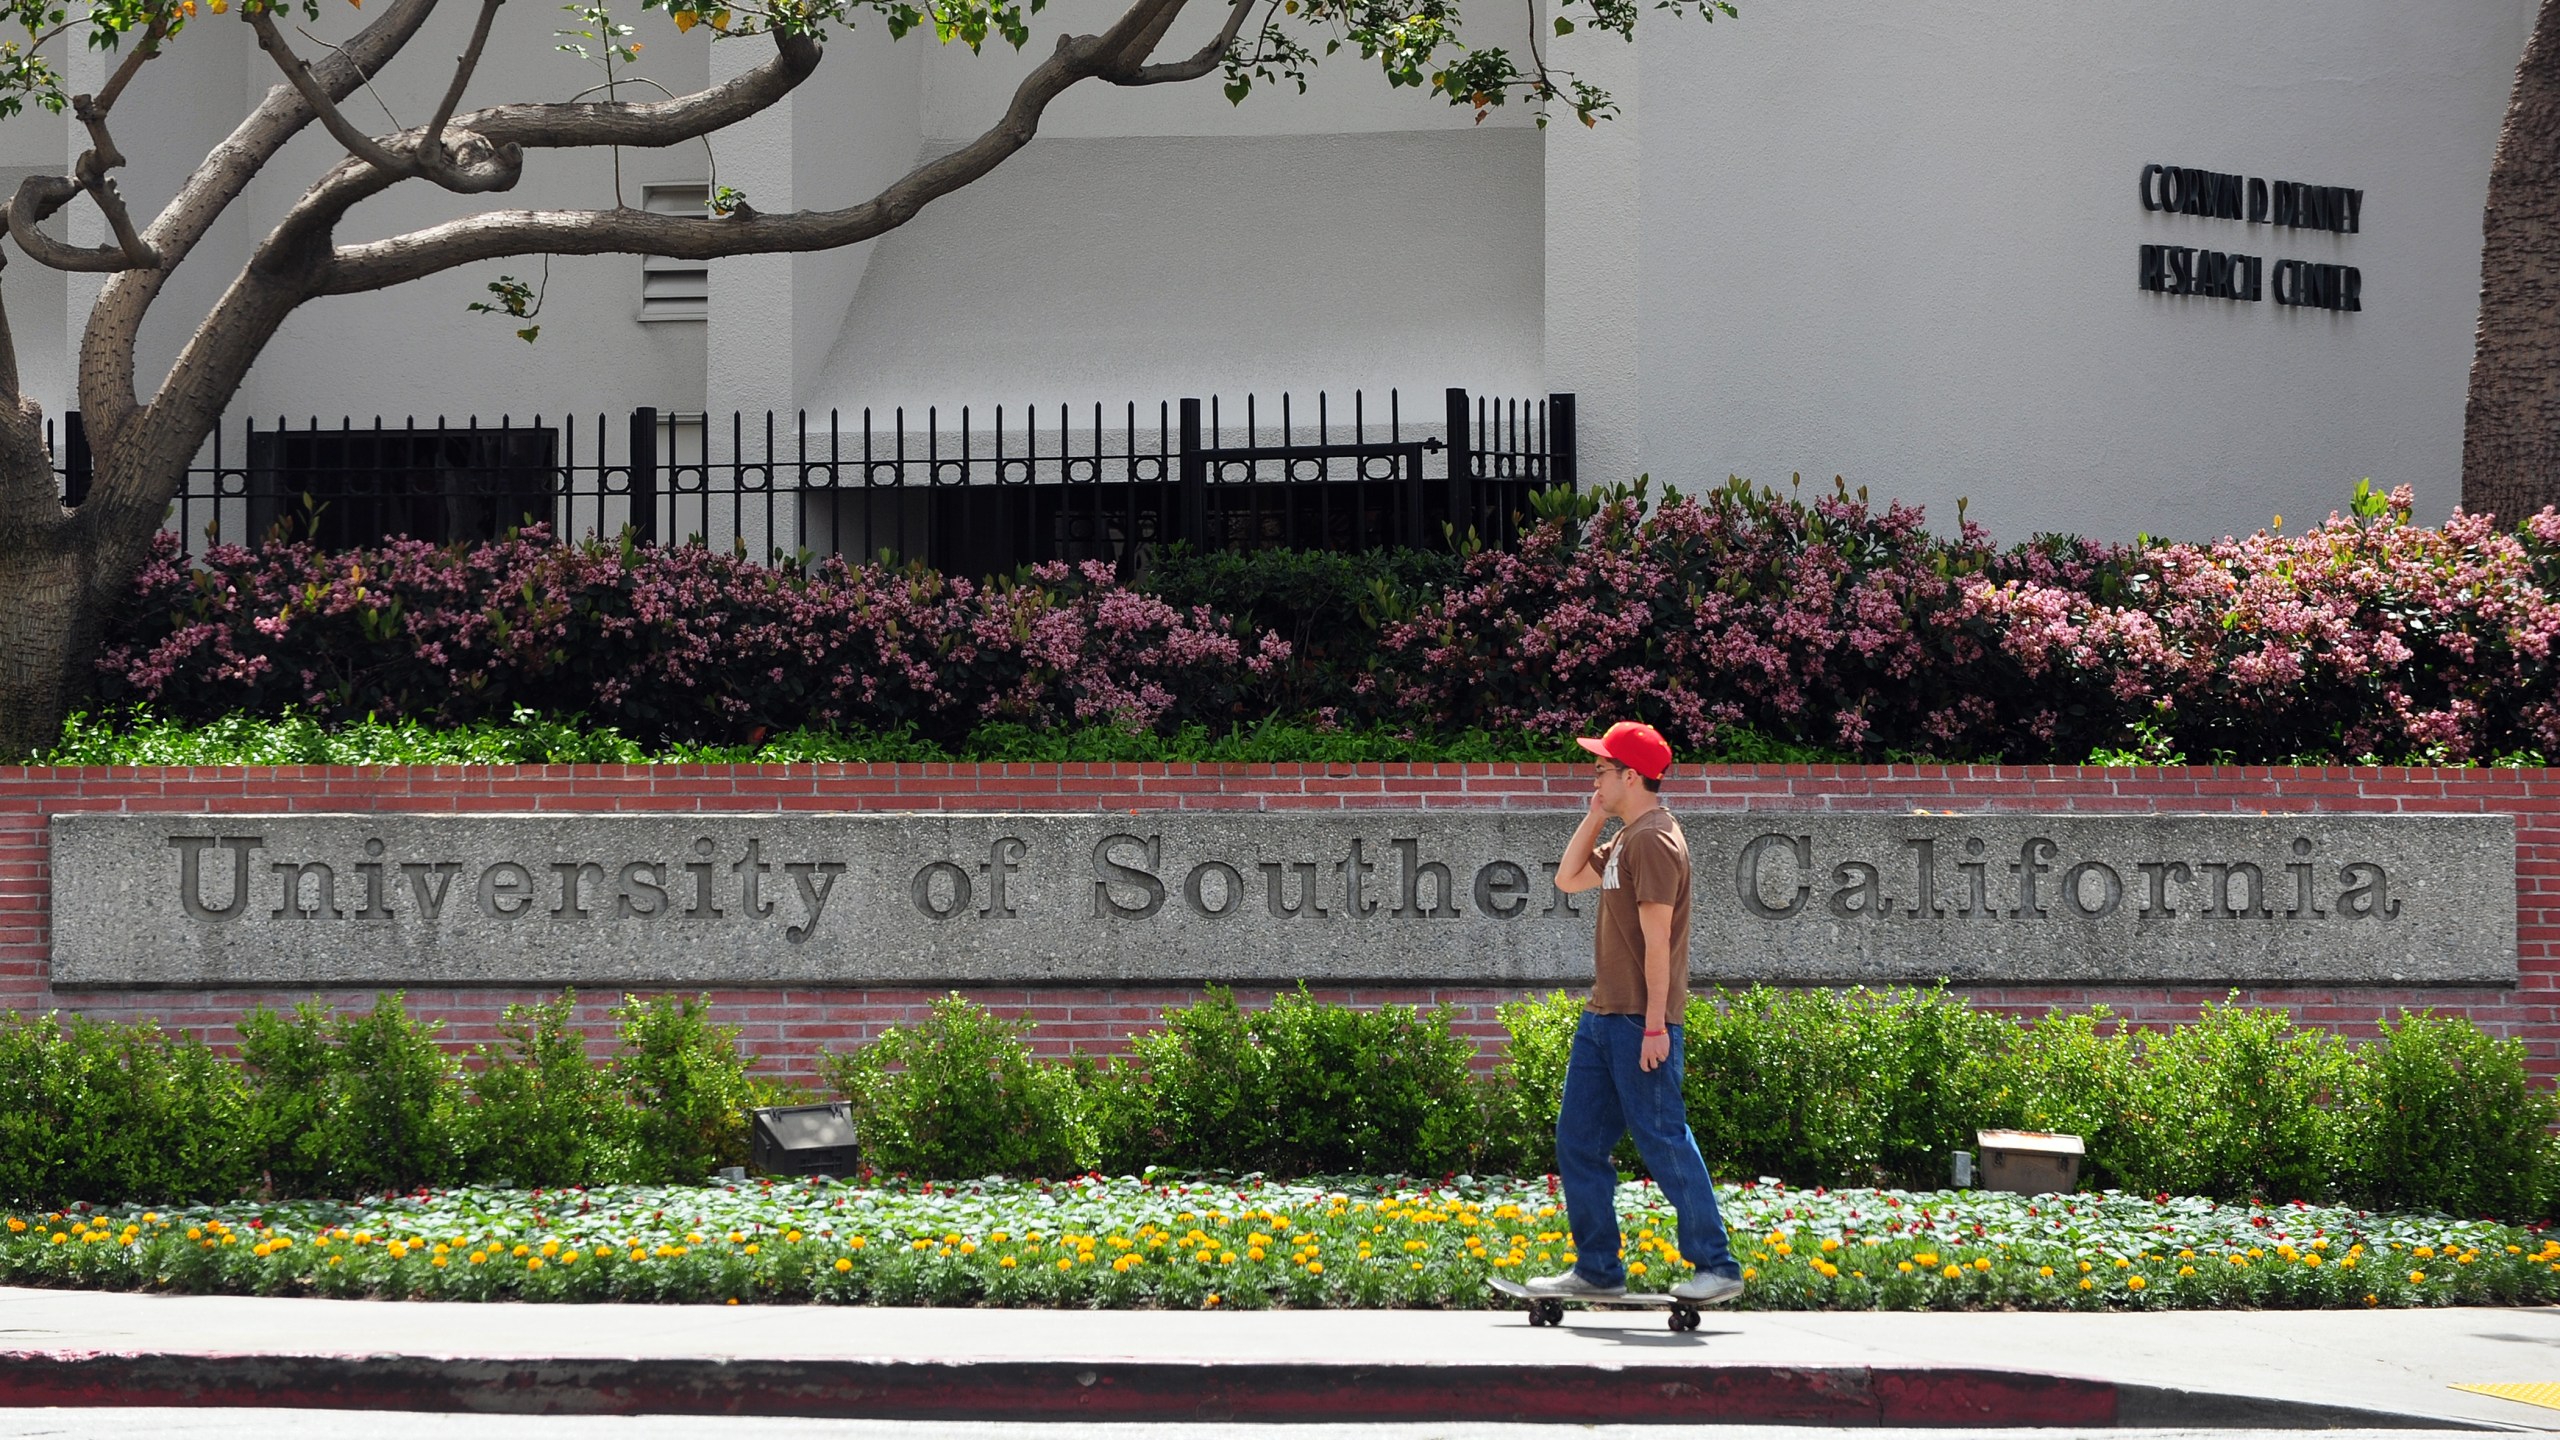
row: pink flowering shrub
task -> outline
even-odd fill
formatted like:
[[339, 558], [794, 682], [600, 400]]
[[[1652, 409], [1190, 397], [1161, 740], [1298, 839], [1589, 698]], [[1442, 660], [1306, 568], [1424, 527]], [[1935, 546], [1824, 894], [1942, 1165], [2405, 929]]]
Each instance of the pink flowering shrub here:
[[1741, 728], [1852, 754], [2027, 758], [2085, 746], [2097, 718], [2051, 702], [1966, 601], [1965, 586], [1988, 577], [2077, 594], [2094, 585], [2119, 552], [2062, 537], [2001, 551], [1970, 521], [1951, 538], [1931, 534], [1920, 510], [1894, 503], [1880, 511], [1844, 489], [1806, 503], [1737, 480], [1697, 498], [1670, 494], [1649, 508], [1641, 487], [1599, 499], [1584, 515], [1543, 521], [1515, 553], [1480, 552], [1435, 603], [1384, 630], [1367, 693], [1380, 708], [1415, 720], [1553, 735], [1585, 733], [1596, 718], [1645, 718], [1685, 752], [1719, 747]]
[[[2002, 549], [1962, 516], [1954, 535], [1931, 534], [1918, 510], [1839, 491], [1805, 502], [1737, 481], [1701, 496], [1557, 495], [1518, 551], [1430, 557], [1428, 583], [1409, 585], [1379, 568], [1169, 560], [1162, 567], [1179, 605], [1096, 566], [1043, 565], [994, 584], [839, 559], [776, 569], [705, 549], [553, 544], [539, 531], [501, 542], [440, 548], [406, 540], [338, 554], [284, 541], [190, 559], [163, 537], [101, 662], [104, 697], [184, 722], [298, 710], [318, 719], [504, 720], [518, 709], [614, 726], [635, 739], [735, 743], [801, 727], [896, 731], [949, 743], [991, 725], [1223, 731], [1269, 718], [1415, 735], [1572, 735], [1611, 718], [1652, 720], [1687, 758], [1784, 745], [1864, 758], [2081, 762], [2097, 755], [2154, 760], [2458, 762], [2560, 753], [2560, 511], [2509, 528], [2460, 511], [2439, 530], [2411, 524], [2409, 492], [2372, 493], [2311, 531], [2121, 549], [2056, 536]], [[1305, 648], [1234, 616], [1295, 616]]]
[[2194, 760], [2378, 759], [2388, 762], [2464, 762], [2529, 752], [2560, 755], [2560, 705], [2555, 705], [2551, 644], [2560, 627], [2560, 515], [2548, 508], [2511, 531], [2459, 509], [2440, 530], [2410, 524], [2411, 492], [2403, 486], [2384, 497], [2360, 485], [2354, 510], [2294, 537], [2268, 531], [2206, 544], [2149, 544], [2126, 562], [2119, 596], [2025, 577], [1969, 579], [1963, 604], [2029, 677], [2094, 709], [2112, 709], [2164, 759], [2179, 752]]
[[928, 736], [959, 736], [991, 720], [1043, 726], [1101, 723], [1142, 730], [1233, 719], [1290, 650], [1276, 635], [1247, 633], [1203, 605], [1183, 610], [1118, 582], [1106, 564], [1035, 566], [1020, 581], [982, 585], [921, 569], [848, 564], [833, 556], [802, 569], [772, 568], [708, 549], [559, 545], [531, 530], [502, 542], [444, 548], [402, 539], [359, 551], [325, 552], [297, 542], [217, 549], [192, 564], [168, 535], [138, 577], [128, 616], [101, 661], [104, 697], [182, 719], [297, 709], [320, 718], [502, 719], [517, 707], [586, 718], [646, 738], [734, 741], [797, 726], [911, 727]]

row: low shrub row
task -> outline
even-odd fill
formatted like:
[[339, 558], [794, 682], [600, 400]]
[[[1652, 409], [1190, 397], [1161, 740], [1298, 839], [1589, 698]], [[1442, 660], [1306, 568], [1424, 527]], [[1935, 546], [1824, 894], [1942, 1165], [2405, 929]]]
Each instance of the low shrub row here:
[[[1688, 1111], [1718, 1173], [1808, 1185], [1945, 1184], [1950, 1156], [1980, 1127], [2060, 1129], [2087, 1137], [2084, 1184], [2123, 1191], [2330, 1202], [2532, 1220], [2550, 1212], [2555, 1098], [2529, 1078], [2521, 1047], [2459, 1019], [2405, 1015], [2363, 1045], [2293, 1025], [2283, 1013], [2213, 1005], [2191, 1026], [2139, 1031], [2096, 1009], [2016, 1023], [1941, 991], [1752, 991], [1693, 1000], [1684, 1034]], [[783, 1093], [750, 1077], [733, 1039], [696, 999], [628, 1000], [613, 1011], [618, 1041], [600, 1064], [570, 1022], [571, 998], [511, 1011], [501, 1041], [463, 1056], [445, 1048], [390, 997], [364, 1015], [252, 1013], [235, 1060], [151, 1027], [12, 1019], [0, 1027], [0, 1203], [210, 1200], [249, 1194], [346, 1194], [465, 1182], [551, 1186], [689, 1180], [744, 1157], [743, 1109]], [[1552, 1165], [1551, 1130], [1580, 1001], [1561, 995], [1505, 1006], [1506, 1051], [1488, 1072], [1444, 1011], [1335, 1007], [1295, 994], [1250, 1011], [1218, 991], [1132, 1038], [1126, 1056], [1053, 1062], [1031, 1055], [1022, 1026], [955, 996], [861, 1050], [822, 1057], [823, 1074], [852, 1105], [871, 1168], [920, 1178], [1169, 1170], [1285, 1175], [1542, 1173]]]
[[100, 663], [101, 699], [193, 725], [299, 714], [325, 732], [362, 721], [551, 729], [496, 748], [555, 757], [1134, 759], [1277, 755], [1285, 759], [1538, 757], [1601, 715], [1652, 720], [1690, 758], [1924, 758], [1954, 761], [2536, 763], [2560, 746], [2560, 512], [2508, 528], [2459, 512], [2440, 529], [2413, 524], [2409, 491], [2359, 490], [2348, 512], [2300, 533], [2117, 547], [2061, 536], [2000, 548], [1975, 523], [1934, 534], [1918, 510], [1840, 491], [1808, 500], [1736, 481], [1702, 495], [1548, 492], [1517, 551], [1162, 555], [1133, 581], [1099, 565], [1042, 565], [990, 582], [834, 557], [768, 565], [696, 547], [550, 543], [540, 532], [448, 549], [404, 541], [337, 554], [286, 541], [187, 558], [168, 536], [143, 571]]
[[[1718, 1173], [1804, 1184], [1941, 1184], [1978, 1127], [2061, 1130], [2085, 1137], [2084, 1184], [2137, 1192], [2330, 1201], [2526, 1218], [2551, 1207], [2560, 1105], [2529, 1077], [2521, 1043], [2489, 1037], [2466, 1019], [2406, 1014], [2365, 1045], [2296, 1025], [2282, 1012], [2216, 1004], [2190, 1025], [2148, 1031], [2119, 1023], [2103, 1008], [2014, 1022], [1941, 991], [1753, 990], [1692, 998], [1683, 1036], [1687, 1108], [1701, 1147]], [[1508, 1040], [1499, 1068], [1479, 1079], [1445, 1012], [1340, 1009], [1285, 995], [1255, 1013], [1218, 992], [1135, 1039], [1127, 1061], [1043, 1065], [1027, 1053], [1019, 1027], [955, 997], [830, 1072], [854, 1103], [872, 1162], [883, 1170], [944, 1177], [1002, 1169], [1134, 1171], [1148, 1165], [1280, 1173], [1537, 1173], [1552, 1168], [1551, 1134], [1581, 1001], [1563, 994], [1503, 1007]]]
[[345, 1195], [472, 1180], [544, 1186], [689, 1181], [746, 1157], [745, 1109], [778, 1092], [750, 1078], [732, 1030], [711, 1024], [705, 1001], [677, 998], [631, 999], [611, 1011], [618, 1044], [600, 1065], [569, 1023], [574, 997], [509, 1010], [498, 1042], [462, 1055], [436, 1042], [438, 1025], [408, 1017], [396, 995], [363, 1014], [342, 1015], [312, 1004], [287, 1014], [256, 1009], [241, 1018], [237, 1056], [221, 1056], [196, 1038], [87, 1019], [0, 1017], [0, 1198], [28, 1204], [137, 1198], [166, 1203], [254, 1194]]

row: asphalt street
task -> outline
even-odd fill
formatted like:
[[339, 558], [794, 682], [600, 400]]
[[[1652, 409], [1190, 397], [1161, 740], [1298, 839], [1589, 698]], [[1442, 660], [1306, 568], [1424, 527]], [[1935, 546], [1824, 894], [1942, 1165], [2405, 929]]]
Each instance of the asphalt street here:
[[[523, 1417], [303, 1410], [0, 1409], [0, 1436], [12, 1440], [142, 1440], [401, 1440], [1193, 1440], [1244, 1435], [1253, 1440], [1607, 1440], [1809, 1440], [1849, 1434], [1881, 1440], [2069, 1440], [2082, 1435], [2122, 1440], [2127, 1431], [2038, 1429], [1904, 1431], [1724, 1426], [1552, 1426], [1493, 1424], [1277, 1425], [1044, 1424], [675, 1417]], [[2138, 1432], [2144, 1440], [2238, 1440], [2254, 1436], [2300, 1436], [2300, 1431], [2219, 1430]], [[2323, 1431], [2335, 1440], [2442, 1440], [2443, 1431]]]

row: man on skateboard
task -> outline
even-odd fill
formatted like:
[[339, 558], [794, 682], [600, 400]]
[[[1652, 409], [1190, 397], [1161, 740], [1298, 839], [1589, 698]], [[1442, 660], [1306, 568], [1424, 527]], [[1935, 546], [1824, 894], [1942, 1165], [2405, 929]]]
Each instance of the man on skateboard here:
[[[1728, 1301], [1744, 1289], [1739, 1265], [1730, 1250], [1711, 1179], [1687, 1121], [1683, 1096], [1682, 1020], [1687, 1001], [1691, 866], [1684, 834], [1658, 797], [1672, 748], [1651, 725], [1620, 721], [1602, 736], [1577, 742], [1597, 757], [1592, 802], [1563, 854], [1555, 888], [1572, 894], [1599, 888], [1594, 986], [1573, 1041], [1556, 1134], [1558, 1167], [1577, 1257], [1572, 1269], [1526, 1282], [1533, 1296], [1560, 1298], [1614, 1298], [1626, 1290], [1612, 1152], [1621, 1135], [1630, 1132], [1653, 1179], [1678, 1211], [1678, 1250], [1697, 1272], [1671, 1288], [1671, 1296], [1698, 1306]], [[1623, 826], [1606, 844], [1598, 836], [1611, 817]]]

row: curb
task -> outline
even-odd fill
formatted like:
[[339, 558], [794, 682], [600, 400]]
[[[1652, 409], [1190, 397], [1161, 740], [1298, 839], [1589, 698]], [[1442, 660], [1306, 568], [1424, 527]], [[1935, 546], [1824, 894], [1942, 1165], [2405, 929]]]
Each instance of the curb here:
[[1722, 1423], [1879, 1427], [2320, 1428], [2498, 1430], [2490, 1423], [2311, 1402], [2189, 1391], [2018, 1371], [1939, 1367], [1269, 1363], [1153, 1361], [949, 1361], [444, 1358], [412, 1355], [308, 1356], [0, 1351], [0, 1407], [275, 1407], [542, 1415], [749, 1415], [778, 1417], [1015, 1421]]

